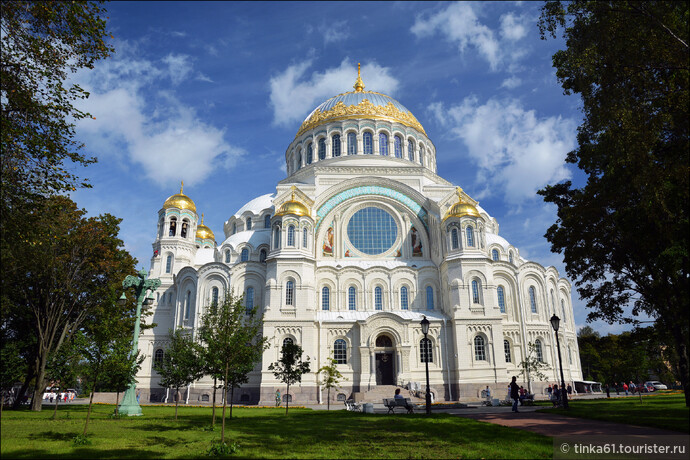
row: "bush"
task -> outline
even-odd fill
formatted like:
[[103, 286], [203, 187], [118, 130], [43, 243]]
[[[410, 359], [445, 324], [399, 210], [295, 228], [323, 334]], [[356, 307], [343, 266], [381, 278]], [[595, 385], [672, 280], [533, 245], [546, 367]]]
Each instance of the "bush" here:
[[86, 435], [80, 434], [76, 436], [73, 439], [72, 443], [76, 446], [90, 445], [91, 441], [88, 439]]
[[230, 455], [236, 453], [239, 449], [239, 444], [233, 443], [229, 445], [224, 442], [214, 442], [207, 452], [207, 456], [213, 456], [217, 457]]

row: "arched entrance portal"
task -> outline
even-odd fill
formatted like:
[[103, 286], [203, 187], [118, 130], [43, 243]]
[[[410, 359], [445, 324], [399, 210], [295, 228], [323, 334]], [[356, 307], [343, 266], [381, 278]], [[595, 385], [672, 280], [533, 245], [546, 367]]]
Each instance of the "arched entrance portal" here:
[[393, 341], [391, 337], [385, 334], [381, 334], [376, 338], [375, 361], [376, 385], [395, 385], [395, 351]]

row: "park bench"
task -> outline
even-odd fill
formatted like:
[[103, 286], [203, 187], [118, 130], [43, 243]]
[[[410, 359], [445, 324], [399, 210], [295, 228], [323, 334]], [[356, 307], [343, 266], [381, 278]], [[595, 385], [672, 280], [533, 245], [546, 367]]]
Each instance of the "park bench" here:
[[394, 397], [389, 399], [383, 399], [384, 406], [388, 409], [388, 413], [395, 413], [395, 408], [400, 407], [407, 409], [407, 413], [413, 413], [414, 407], [411, 402], [409, 398], [403, 398], [405, 399], [400, 398], [396, 399]]
[[346, 409], [346, 410], [350, 411], [361, 412], [362, 410], [361, 405], [360, 403], [356, 403], [355, 401], [350, 399], [345, 401], [344, 402]]

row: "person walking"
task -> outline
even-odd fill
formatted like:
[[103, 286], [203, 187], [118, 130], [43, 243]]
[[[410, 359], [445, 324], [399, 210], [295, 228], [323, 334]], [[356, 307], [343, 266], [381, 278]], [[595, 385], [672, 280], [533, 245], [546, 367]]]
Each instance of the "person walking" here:
[[606, 394], [607, 398], [610, 398], [610, 389], [608, 384], [606, 384], [605, 387]]
[[625, 396], [628, 396], [628, 385], [625, 383], [623, 383], [623, 389], [625, 393]]
[[616, 393], [617, 395], [621, 394], [619, 392], [619, 388], [617, 382], [614, 383]]
[[510, 385], [510, 395], [513, 400], [512, 411], [517, 413], [518, 412], [519, 391], [519, 387], [517, 383], [516, 382], [516, 376], [513, 376]]
[[570, 383], [567, 386], [567, 392], [568, 398], [569, 400], [573, 397], [572, 396], [573, 389]]

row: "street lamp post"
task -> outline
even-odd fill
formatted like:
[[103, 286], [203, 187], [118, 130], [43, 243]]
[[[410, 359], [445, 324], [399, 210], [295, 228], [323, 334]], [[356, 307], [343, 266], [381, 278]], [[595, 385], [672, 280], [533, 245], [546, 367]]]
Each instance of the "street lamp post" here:
[[431, 398], [429, 378], [429, 357], [430, 345], [427, 336], [429, 329], [429, 325], [430, 323], [425, 315], [421, 322], [421, 326], [424, 337], [425, 352], [423, 355], [425, 359], [426, 379], [426, 414], [429, 415], [431, 414]]
[[[138, 342], [140, 329], [141, 313], [142, 305], [151, 305], [154, 300], [152, 294], [159, 287], [161, 283], [159, 279], [146, 279], [147, 275], [146, 271], [142, 269], [136, 276], [128, 275], [123, 282], [123, 289], [133, 288], [137, 303], [135, 324], [132, 345], [131, 356], [135, 355], [138, 351]], [[142, 411], [136, 397], [136, 383], [134, 380], [128, 387], [119, 408], [119, 413], [131, 416], [138, 416], [142, 415]], [[124, 291], [118, 302], [123, 305], [126, 301], [126, 296]]]
[[558, 333], [560, 321], [560, 318], [554, 314], [550, 319], [551, 325], [555, 332], [557, 345], [559, 362], [561, 381], [561, 393], [563, 408], [568, 410], [568, 400], [567, 393], [565, 387], [564, 375], [563, 370], [561, 354]]

